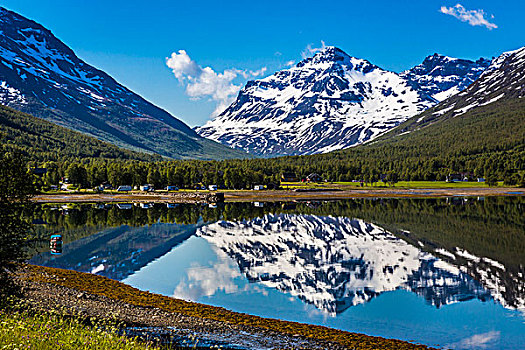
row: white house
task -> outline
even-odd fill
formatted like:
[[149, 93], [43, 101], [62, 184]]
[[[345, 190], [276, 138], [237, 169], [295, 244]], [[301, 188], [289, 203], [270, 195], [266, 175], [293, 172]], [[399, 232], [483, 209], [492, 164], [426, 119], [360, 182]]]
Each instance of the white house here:
[[140, 188], [141, 191], [154, 191], [154, 185], [150, 184], [144, 184], [146, 185], [141, 185]]

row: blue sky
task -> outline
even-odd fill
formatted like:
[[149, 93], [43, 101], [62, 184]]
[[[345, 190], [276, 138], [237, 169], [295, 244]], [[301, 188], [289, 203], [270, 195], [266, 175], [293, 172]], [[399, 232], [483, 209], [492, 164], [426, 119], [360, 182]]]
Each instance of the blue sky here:
[[[204, 124], [216, 110], [234, 97], [236, 90], [249, 79], [265, 76], [285, 67], [291, 61], [298, 62], [307, 47], [318, 48], [324, 43], [339, 47], [352, 56], [364, 58], [386, 69], [400, 71], [418, 64], [427, 56], [436, 52], [450, 56], [473, 59], [496, 56], [502, 52], [525, 46], [525, 0], [489, 1], [476, 0], [350, 1], [206, 1], [126, 0], [3, 0], [1, 5], [36, 21], [48, 28], [87, 62], [107, 72], [128, 87], [192, 126]], [[165, 63], [172, 53], [176, 53], [171, 62], [176, 74]]]

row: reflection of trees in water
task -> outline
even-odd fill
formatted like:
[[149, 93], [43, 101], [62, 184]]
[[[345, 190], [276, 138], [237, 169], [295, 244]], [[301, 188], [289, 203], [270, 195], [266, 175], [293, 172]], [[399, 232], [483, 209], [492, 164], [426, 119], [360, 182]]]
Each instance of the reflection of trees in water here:
[[280, 203], [268, 203], [263, 207], [257, 207], [250, 203], [227, 203], [211, 209], [206, 205], [187, 204], [169, 208], [162, 204], [158, 204], [149, 209], [134, 207], [130, 210], [122, 210], [113, 205], [106, 206], [96, 205], [68, 205], [68, 210], [55, 210], [61, 206], [39, 206], [30, 215], [30, 220], [39, 219], [49, 224], [33, 229], [38, 237], [47, 238], [49, 233], [56, 230], [66, 233], [63, 238], [67, 241], [75, 240], [97, 232], [106, 227], [114, 227], [122, 225], [141, 226], [160, 222], [164, 223], [195, 224], [201, 219], [205, 222], [247, 220], [269, 214], [298, 214], [327, 215], [358, 218], [381, 225], [392, 232], [410, 231], [412, 235], [421, 241], [439, 245], [449, 249], [461, 247], [481, 256], [486, 256], [512, 266], [525, 265], [525, 218], [522, 214], [525, 208], [525, 197], [489, 197], [472, 199], [458, 198], [454, 200], [440, 199], [359, 199], [324, 202], [300, 202], [291, 206]]
[[[108, 227], [116, 227], [121, 225], [140, 226], [161, 222], [165, 223], [196, 224], [201, 218], [204, 222], [227, 221], [240, 221], [263, 217], [268, 214], [305, 214], [357, 218], [381, 226], [398, 237], [418, 247], [452, 263], [464, 266], [468, 274], [480, 282], [486, 274], [505, 288], [502, 297], [511, 306], [516, 299], [525, 298], [523, 280], [525, 261], [525, 217], [522, 213], [525, 207], [525, 197], [488, 197], [483, 198], [424, 199], [357, 199], [323, 202], [298, 202], [288, 206], [283, 203], [265, 203], [264, 207], [255, 206], [251, 203], [226, 203], [212, 209], [206, 205], [185, 204], [170, 208], [163, 204], [157, 204], [150, 209], [144, 209], [135, 206], [128, 210], [118, 209], [116, 205], [85, 204], [68, 205], [66, 209], [60, 209], [61, 205], [51, 205], [38, 206], [30, 215], [30, 220], [39, 219], [48, 223], [34, 228], [35, 233], [42, 239], [38, 251], [48, 250], [49, 234], [58, 230], [63, 234], [65, 244], [102, 231]], [[456, 253], [457, 246], [477, 256], [489, 258], [503, 264], [506, 268], [501, 270], [484, 261], [469, 262]], [[453, 262], [438, 252], [439, 247], [456, 256]]]
[[166, 254], [176, 246], [194, 234], [196, 229], [196, 225], [156, 224], [142, 227], [133, 227], [123, 226], [105, 229], [95, 234], [79, 239], [64, 246], [63, 253], [59, 256], [51, 256], [47, 252], [34, 256], [29, 262], [33, 264], [61, 268], [73, 268], [77, 271], [96, 273], [112, 279], [122, 280], [154, 260]]
[[23, 218], [22, 213], [25, 208], [29, 205], [29, 196], [32, 191], [32, 183], [30, 175], [26, 172], [26, 167], [20, 155], [4, 153], [0, 157], [0, 303], [6, 300], [6, 296], [16, 291], [15, 286], [10, 277], [10, 272], [17, 262], [22, 262], [25, 258], [25, 247], [28, 240], [27, 235], [29, 226]]

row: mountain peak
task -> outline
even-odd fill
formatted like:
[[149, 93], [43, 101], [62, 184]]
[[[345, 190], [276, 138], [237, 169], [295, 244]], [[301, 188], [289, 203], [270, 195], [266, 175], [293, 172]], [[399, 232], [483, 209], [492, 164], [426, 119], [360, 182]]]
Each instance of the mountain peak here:
[[423, 64], [433, 62], [433, 63], [440, 62], [449, 62], [458, 60], [459, 59], [455, 58], [439, 54], [440, 53], [435, 53], [432, 55], [430, 55], [425, 58], [423, 62]]
[[353, 146], [371, 140], [431, 106], [471, 84], [486, 68], [471, 61], [450, 58], [437, 54], [431, 56], [433, 60], [400, 74], [383, 69], [366, 60], [353, 57], [336, 47], [328, 46], [300, 62], [294, 67], [282, 70], [260, 80], [250, 81], [240, 92], [235, 102], [216, 118], [196, 130], [200, 135], [233, 147], [246, 150], [256, 155], [271, 156], [324, 153]]
[[485, 69], [489, 66], [491, 61], [483, 58], [473, 61], [464, 59], [455, 58], [435, 53], [424, 59], [422, 63], [400, 74], [408, 79], [412, 86], [437, 101], [442, 101], [464, 89], [477, 79]]
[[348, 54], [341, 49], [334, 46], [326, 46], [314, 56], [320, 56], [329, 58], [333, 59], [350, 57]]
[[372, 71], [378, 67], [366, 60], [351, 56], [339, 48], [332, 46], [327, 46], [316, 53], [313, 57], [309, 57], [300, 62], [296, 66], [297, 68], [306, 67], [317, 69], [320, 66], [326, 66], [331, 67], [344, 66], [348, 70], [356, 70], [366, 74]]
[[309, 64], [316, 65], [327, 63], [338, 63], [349, 62], [353, 58], [342, 50], [336, 47], [332, 46], [327, 46], [320, 50], [321, 51], [316, 52], [314, 56], [306, 58], [297, 65], [298, 67], [302, 67]]

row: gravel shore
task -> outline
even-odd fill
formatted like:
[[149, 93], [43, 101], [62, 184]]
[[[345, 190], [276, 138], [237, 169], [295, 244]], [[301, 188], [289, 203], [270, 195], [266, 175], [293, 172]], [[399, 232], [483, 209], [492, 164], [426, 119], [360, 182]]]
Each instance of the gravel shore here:
[[[66, 270], [54, 269], [25, 264], [18, 270], [17, 279], [23, 290], [27, 304], [33, 309], [45, 311], [58, 310], [63, 313], [83, 317], [91, 317], [114, 320], [132, 328], [134, 334], [155, 334], [164, 339], [178, 339], [185, 342], [192, 339], [199, 339], [199, 345], [212, 344], [223, 348], [246, 349], [364, 349], [426, 349], [426, 347], [405, 342], [334, 330], [329, 328], [261, 318], [227, 311], [223, 309], [165, 297], [141, 291], [103, 277]], [[77, 287], [86, 284], [86, 288]]]

